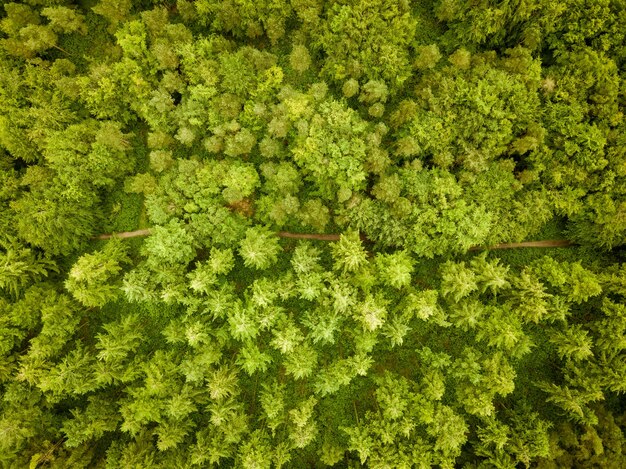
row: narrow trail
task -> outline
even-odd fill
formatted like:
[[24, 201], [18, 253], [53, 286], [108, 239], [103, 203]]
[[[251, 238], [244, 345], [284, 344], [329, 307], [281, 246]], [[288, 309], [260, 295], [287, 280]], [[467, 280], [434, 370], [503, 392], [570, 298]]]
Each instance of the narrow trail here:
[[[567, 247], [576, 246], [574, 242], [562, 239], [555, 239], [553, 240], [530, 241], [515, 243], [505, 243], [488, 246], [475, 246], [468, 249], [471, 251], [504, 249], [529, 248], [546, 248]], [[337, 241], [341, 238], [339, 234], [317, 234], [295, 233], [281, 231], [276, 234], [282, 238], [315, 240], [328, 241]], [[151, 234], [151, 230], [148, 228], [133, 231], [109, 234], [103, 234], [93, 237], [94, 240], [107, 240], [115, 237], [120, 238], [130, 238], [147, 236]], [[368, 239], [363, 235], [361, 235], [362, 240]]]
[[515, 243], [505, 243], [482, 247], [483, 246], [475, 246], [470, 248], [469, 251], [485, 250], [504, 249], [527, 248], [542, 248], [565, 247], [577, 246], [577, 244], [571, 241], [563, 239], [557, 239], [555, 240], [551, 240], [531, 241]]
[[114, 238], [131, 238], [136, 237], [147, 236], [151, 234], [151, 230], [148, 228], [147, 229], [143, 229], [127, 232], [116, 233], [110, 234], [103, 234], [90, 238], [96, 240], [104, 240]]

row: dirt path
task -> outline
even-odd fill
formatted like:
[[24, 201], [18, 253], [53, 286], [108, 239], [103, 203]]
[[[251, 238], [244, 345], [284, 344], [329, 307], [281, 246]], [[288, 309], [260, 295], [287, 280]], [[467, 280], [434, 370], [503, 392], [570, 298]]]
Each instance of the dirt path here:
[[103, 240], [110, 239], [115, 237], [120, 238], [131, 238], [135, 237], [148, 236], [152, 231], [148, 228], [129, 232], [125, 232], [110, 234], [102, 234], [98, 236], [93, 237], [92, 239]]
[[470, 251], [484, 250], [503, 249], [526, 248], [542, 248], [565, 247], [575, 246], [577, 244], [568, 240], [560, 239], [558, 240], [553, 240], [531, 241], [516, 243], [503, 243], [485, 247], [477, 246], [470, 248]]
[[[277, 233], [278, 237], [297, 239], [304, 239], [328, 241], [338, 241], [341, 235], [337, 234], [312, 234], [294, 233], [283, 231]], [[125, 232], [110, 234], [104, 234], [93, 237], [92, 239], [103, 240], [110, 239], [114, 237], [123, 238], [129, 238], [147, 236], [151, 234], [151, 230], [148, 228], [129, 232]], [[360, 238], [365, 239], [363, 235]]]
[[[477, 246], [470, 248], [470, 251], [485, 250], [525, 248], [545, 248], [566, 247], [575, 246], [576, 244], [568, 240], [559, 239], [555, 240], [531, 241], [516, 243], [503, 243], [485, 247]], [[283, 231], [276, 233], [280, 237], [294, 239], [303, 239], [327, 241], [335, 241], [339, 240], [340, 234], [312, 234], [294, 233]], [[129, 238], [146, 236], [150, 235], [151, 230], [149, 228], [128, 232], [124, 232], [112, 234], [102, 234], [91, 239], [103, 240], [110, 239], [114, 237], [123, 238]], [[361, 238], [365, 240], [365, 236], [361, 235]]]

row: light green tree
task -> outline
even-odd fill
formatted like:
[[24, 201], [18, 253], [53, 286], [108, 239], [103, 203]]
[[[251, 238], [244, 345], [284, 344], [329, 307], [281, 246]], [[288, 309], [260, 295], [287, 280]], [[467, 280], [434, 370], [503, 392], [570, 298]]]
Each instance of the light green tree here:
[[116, 299], [121, 292], [119, 284], [120, 274], [123, 265], [130, 262], [125, 245], [118, 239], [111, 239], [102, 250], [81, 256], [71, 269], [65, 284], [66, 289], [82, 304], [89, 307], [101, 307], [108, 302]]

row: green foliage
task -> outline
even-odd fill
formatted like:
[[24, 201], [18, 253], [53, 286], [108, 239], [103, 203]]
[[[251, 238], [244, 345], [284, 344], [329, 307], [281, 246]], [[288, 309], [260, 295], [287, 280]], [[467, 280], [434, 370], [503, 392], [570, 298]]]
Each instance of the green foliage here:
[[[410, 3], [405, 1], [395, 2], [384, 0], [371, 0], [357, 3], [353, 5], [345, 2], [330, 4], [327, 8], [327, 15], [316, 41], [326, 54], [326, 59], [323, 68], [323, 73], [332, 79], [340, 82], [347, 78], [355, 78], [380, 79], [384, 80], [395, 89], [402, 85], [410, 75], [409, 48], [417, 23], [410, 13]], [[380, 15], [381, 10], [386, 14]]]
[[[233, 203], [241, 200], [246, 197], [251, 195], [259, 184], [259, 179], [258, 175], [253, 167], [248, 165], [232, 165], [229, 169], [224, 178], [223, 183], [225, 187], [222, 192], [223, 197], [227, 203]], [[228, 150], [225, 151], [228, 155]]]
[[84, 21], [84, 16], [69, 8], [61, 6], [57, 6], [55, 7], [49, 7], [42, 9], [41, 14], [50, 20], [50, 26], [55, 32], [64, 33], [69, 33], [78, 32], [83, 35], [87, 33], [87, 27]]
[[[412, 114], [412, 121], [398, 132], [397, 154], [402, 157], [417, 156], [427, 158], [437, 166], [447, 168], [455, 163], [471, 171], [479, 172], [487, 169], [488, 162], [505, 154], [512, 154], [515, 146], [520, 146], [523, 138], [525, 143], [521, 153], [537, 148], [541, 142], [541, 131], [536, 122], [539, 100], [533, 85], [539, 80], [539, 67], [527, 50], [508, 50], [511, 57], [494, 61], [495, 57], [487, 55], [476, 60], [477, 64], [468, 71], [433, 71], [423, 77], [420, 84], [423, 90], [420, 95], [423, 108]], [[509, 64], [513, 59], [525, 61], [523, 75]]]
[[365, 233], [367, 237], [388, 246], [402, 246], [421, 256], [429, 257], [451, 251], [465, 251], [471, 247], [483, 243], [493, 226], [493, 215], [486, 208], [464, 198], [462, 185], [448, 171], [423, 169], [417, 160], [401, 169], [397, 175], [382, 178], [372, 191], [379, 200], [375, 200], [355, 197], [353, 202], [341, 212], [342, 219], [349, 223], [353, 223]]
[[610, 412], [604, 406], [597, 406], [595, 410], [599, 418], [598, 425], [581, 427], [570, 424], [562, 424], [551, 432], [551, 443], [557, 448], [553, 452], [556, 456], [554, 461], [546, 460], [540, 460], [543, 467], [591, 467], [595, 465], [605, 467], [619, 467], [624, 461], [624, 435], [623, 430]]
[[302, 168], [302, 172], [317, 185], [321, 194], [328, 200], [337, 200], [342, 203], [351, 197], [353, 191], [363, 190], [367, 175], [364, 166], [368, 151], [374, 150], [366, 140], [368, 126], [355, 111], [336, 101], [329, 101], [321, 104], [318, 111], [311, 119], [307, 130], [299, 135], [292, 150], [295, 162]]
[[152, 267], [157, 268], [162, 265], [175, 264], [187, 265], [195, 256], [195, 251], [193, 243], [193, 239], [182, 224], [172, 219], [167, 225], [153, 228], [153, 233], [144, 245], [142, 249], [149, 259], [149, 263]]
[[70, 448], [75, 447], [87, 440], [94, 438], [99, 438], [103, 436], [105, 432], [115, 431], [117, 429], [119, 418], [118, 414], [108, 404], [107, 400], [89, 398], [89, 403], [85, 410], [78, 409], [73, 412], [73, 418], [67, 421], [61, 429], [67, 438], [66, 445]]
[[275, 263], [281, 248], [277, 237], [272, 234], [267, 228], [259, 227], [253, 227], [246, 230], [245, 238], [241, 242], [239, 248], [239, 253], [243, 259], [246, 266], [258, 269], [265, 269]]
[[[306, 467], [447, 468], [625, 468], [626, 285], [625, 244], [626, 146], [624, 108], [626, 5], [623, 0], [427, 1], [357, 0], [180, 0], [165, 3], [105, 0], [77, 3], [33, 0], [3, 3], [0, 20], [0, 466], [68, 468]], [[579, 247], [501, 251], [502, 261], [490, 249], [501, 244], [566, 237]]]
[[308, 50], [305, 46], [301, 45], [295, 45], [289, 57], [291, 67], [300, 74], [307, 71], [311, 65], [311, 58]]
[[399, 251], [390, 255], [377, 254], [376, 261], [381, 276], [384, 283], [396, 288], [400, 288], [409, 285], [411, 279], [411, 275], [413, 271], [413, 261], [409, 254], [405, 251]]
[[37, 54], [42, 52], [56, 45], [58, 38], [53, 29], [40, 24], [41, 18], [39, 14], [27, 5], [23, 5], [16, 3], [7, 3], [3, 5], [7, 16], [1, 20], [0, 27], [2, 31], [9, 38], [3, 38], [0, 43], [2, 47], [8, 54], [19, 57], [26, 58], [33, 58]]
[[226, 2], [211, 0], [202, 0], [195, 5], [198, 15], [198, 19], [202, 24], [209, 25], [215, 30], [231, 32], [240, 37], [246, 37], [253, 38], [265, 33], [272, 43], [276, 43], [285, 33], [285, 22], [292, 12], [289, 2], [271, 2], [266, 0], [259, 2], [248, 2], [244, 0], [234, 0]]
[[492, 47], [514, 44], [522, 44], [527, 47], [537, 48], [542, 44], [542, 40], [549, 34], [555, 32], [555, 25], [567, 9], [567, 5], [560, 2], [549, 1], [527, 2], [519, 5], [506, 3], [500, 4], [488, 1], [475, 8], [459, 0], [438, 0], [436, 4], [436, 14], [438, 19], [449, 24], [450, 30], [445, 39], [452, 44], [487, 44]]
[[23, 240], [52, 254], [67, 254], [81, 247], [89, 236], [93, 234], [95, 222], [95, 210], [89, 203], [85, 204], [81, 199], [77, 201], [60, 196], [58, 187], [52, 187], [43, 191], [32, 191], [12, 202], [11, 206], [15, 213], [17, 224], [16, 228], [19, 235]]
[[132, 2], [129, 0], [101, 0], [91, 9], [96, 13], [106, 18], [110, 23], [109, 31], [113, 33], [117, 28], [118, 24], [127, 18], [132, 6]]
[[339, 241], [332, 246], [332, 248], [334, 263], [336, 269], [342, 269], [348, 272], [352, 272], [357, 270], [367, 262], [367, 254], [363, 247], [359, 237], [359, 233], [355, 231], [352, 231], [341, 235]]
[[49, 259], [37, 256], [31, 249], [21, 247], [16, 243], [3, 245], [5, 252], [0, 253], [0, 288], [16, 297], [20, 296], [20, 293], [25, 287], [33, 282], [39, 281], [44, 277], [48, 276], [48, 271], [53, 271], [57, 270], [55, 263]]
[[476, 279], [476, 275], [473, 271], [466, 267], [464, 262], [457, 264], [449, 262], [442, 266], [441, 276], [442, 280], [442, 293], [445, 295], [450, 295], [456, 303], [462, 298], [479, 288]]
[[610, 249], [616, 246], [623, 245], [626, 241], [626, 232], [623, 228], [624, 225], [623, 221], [626, 211], [626, 204], [623, 200], [611, 197], [609, 194], [593, 194], [586, 200], [587, 206], [585, 211], [572, 217], [572, 226], [569, 232], [572, 238], [579, 242], [599, 247], [603, 249]]
[[69, 276], [65, 283], [66, 288], [76, 300], [88, 307], [100, 307], [108, 302], [116, 299], [120, 294], [119, 286], [114, 282], [122, 268], [121, 264], [131, 262], [126, 253], [127, 249], [118, 239], [113, 239], [100, 251], [81, 256], [69, 272]]

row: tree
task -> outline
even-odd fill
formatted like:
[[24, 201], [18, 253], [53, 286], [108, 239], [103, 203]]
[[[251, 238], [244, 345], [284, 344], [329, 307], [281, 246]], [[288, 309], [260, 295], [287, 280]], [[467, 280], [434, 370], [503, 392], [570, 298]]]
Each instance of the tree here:
[[339, 241], [332, 245], [332, 250], [335, 269], [347, 272], [354, 272], [367, 263], [367, 254], [362, 245], [358, 232], [354, 231], [350, 231], [341, 235]]
[[583, 329], [580, 325], [575, 325], [567, 328], [563, 331], [556, 331], [552, 334], [551, 341], [556, 347], [561, 360], [565, 358], [576, 360], [584, 360], [593, 356], [592, 346], [593, 344], [591, 339], [588, 335], [588, 331]]
[[281, 250], [278, 238], [271, 233], [269, 229], [262, 227], [252, 227], [247, 230], [245, 237], [240, 243], [239, 252], [244, 261], [244, 264], [248, 267], [252, 267], [256, 269], [265, 269], [275, 263]]
[[111, 408], [107, 400], [90, 396], [88, 405], [85, 410], [78, 408], [72, 410], [72, 418], [66, 420], [63, 425], [62, 430], [67, 439], [66, 444], [70, 448], [79, 446], [82, 443], [90, 439], [97, 439], [103, 436], [105, 432], [109, 432], [117, 430], [118, 424], [120, 418], [115, 409]]
[[[621, 393], [626, 392], [626, 265], [621, 265], [625, 238], [626, 124], [623, 114], [626, 19], [626, 0], [416, 0], [179, 0], [167, 2], [15, 0], [3, 3], [0, 21], [0, 466], [64, 468], [308, 467], [312, 464], [382, 468], [625, 467]], [[576, 242], [542, 257], [538, 249], [507, 250], [497, 260], [493, 248], [500, 244], [563, 237]], [[98, 236], [114, 227], [131, 231], [131, 236]]]
[[477, 279], [480, 284], [480, 289], [482, 293], [488, 290], [495, 295], [501, 290], [505, 290], [510, 288], [510, 282], [508, 281], [509, 267], [500, 265], [498, 258], [487, 262], [487, 253], [477, 256], [470, 261], [471, 268], [477, 276]]
[[58, 132], [53, 132], [49, 136], [44, 154], [49, 166], [55, 169], [61, 181], [70, 187], [74, 187], [87, 184], [99, 187], [112, 185], [131, 170], [133, 166], [133, 159], [124, 156], [130, 146], [129, 139], [130, 135], [122, 132], [120, 123], [112, 121], [98, 122], [94, 120], [85, 120], [79, 124], [71, 125]]
[[473, 8], [457, 0], [442, 0], [437, 3], [436, 15], [439, 20], [445, 22], [450, 29], [444, 37], [447, 43], [456, 44], [485, 44], [487, 48], [506, 47], [512, 44], [522, 44], [527, 47], [536, 48], [542, 44], [545, 37], [561, 29], [555, 26], [567, 9], [564, 5], [551, 2], [537, 2], [521, 5], [486, 3], [477, 8]]
[[233, 33], [238, 37], [244, 37], [255, 38], [264, 33], [268, 36], [272, 43], [276, 43], [285, 33], [285, 24], [287, 19], [292, 13], [292, 9], [288, 2], [270, 2], [266, 0], [253, 3], [240, 0], [230, 0], [226, 3], [213, 0], [201, 0], [196, 6], [200, 20], [204, 25], [211, 25], [213, 29], [220, 31], [227, 31]]
[[314, 346], [308, 342], [303, 342], [291, 353], [286, 356], [283, 363], [287, 374], [293, 376], [294, 379], [299, 380], [311, 376], [311, 375], [317, 366], [319, 355]]
[[59, 400], [65, 396], [81, 396], [98, 389], [99, 383], [97, 382], [94, 370], [94, 363], [95, 357], [83, 346], [77, 344], [76, 348], [67, 353], [58, 364], [50, 368], [37, 384], [39, 389], [49, 394], [49, 399], [54, 402]]
[[[483, 205], [479, 205], [465, 197], [463, 186], [450, 172], [437, 169], [424, 169], [418, 159], [395, 170], [398, 176], [390, 175], [383, 176], [372, 192], [380, 200], [374, 200], [357, 195], [343, 208], [339, 211], [338, 222], [359, 229], [370, 239], [385, 246], [402, 247], [410, 250], [417, 255], [431, 257], [448, 251], [465, 252], [471, 247], [482, 244], [489, 234], [493, 226], [494, 214]], [[393, 185], [396, 180], [401, 181], [397, 187]]]
[[272, 461], [272, 451], [268, 437], [264, 432], [257, 430], [252, 433], [247, 441], [240, 446], [236, 456], [236, 460], [240, 466], [246, 469], [261, 468], [270, 468]]
[[450, 295], [455, 302], [457, 302], [462, 298], [479, 288], [475, 278], [476, 276], [474, 272], [465, 266], [464, 262], [459, 263], [447, 262], [441, 267], [442, 289], [443, 295]]
[[56, 46], [58, 37], [53, 30], [53, 27], [41, 25], [41, 18], [38, 13], [28, 6], [10, 2], [3, 5], [7, 15], [0, 23], [0, 30], [10, 37], [0, 40], [0, 43], [8, 54], [29, 59], [35, 57], [35, 55]]
[[192, 237], [181, 223], [174, 219], [164, 226], [158, 226], [152, 229], [152, 234], [146, 241], [142, 249], [143, 253], [148, 257], [148, 266], [154, 269], [158, 269], [163, 264], [187, 266], [195, 256], [194, 241]]
[[[252, 165], [239, 163], [240, 164], [233, 164], [229, 166], [222, 182], [225, 187], [222, 192], [225, 201], [230, 204], [240, 201], [246, 197], [251, 196], [256, 188], [259, 184], [259, 176]], [[224, 152], [230, 156], [237, 156], [237, 154], [229, 154], [227, 142], [227, 148]]]
[[122, 269], [122, 265], [130, 262], [125, 247], [120, 240], [114, 238], [106, 244], [103, 250], [81, 256], [72, 268], [65, 283], [66, 289], [82, 304], [89, 307], [100, 307], [110, 301], [114, 300], [119, 296], [120, 290], [116, 280], [119, 280], [119, 274]]
[[[511, 50], [507, 51], [511, 59], [485, 56], [480, 64], [465, 70], [448, 69], [444, 72], [436, 70], [429, 72], [420, 80], [420, 86], [429, 91], [424, 94], [421, 107], [412, 114], [413, 118], [396, 132], [397, 144], [396, 155], [405, 158], [416, 156], [428, 158], [436, 167], [448, 168], [455, 163], [467, 170], [478, 173], [487, 170], [490, 161], [512, 153], [512, 147], [521, 146], [520, 139], [525, 138], [526, 146], [520, 153], [525, 153], [539, 148], [543, 134], [539, 123], [536, 118], [540, 102], [534, 84], [539, 81], [539, 66], [527, 50]], [[514, 58], [525, 61], [525, 67], [518, 71], [507, 64]], [[485, 113], [489, 113], [490, 119], [484, 119]]]
[[43, 190], [37, 189], [27, 193], [18, 199], [11, 202], [11, 207], [14, 211], [17, 223], [17, 231], [21, 239], [34, 246], [42, 248], [47, 252], [54, 255], [65, 254], [77, 250], [93, 234], [98, 209], [93, 207], [91, 200], [72, 199], [63, 195], [63, 188], [56, 186], [52, 186]]
[[99, 360], [107, 362], [121, 362], [127, 358], [129, 354], [135, 352], [145, 337], [142, 333], [143, 326], [139, 317], [135, 315], [129, 315], [116, 322], [105, 324], [103, 327], [106, 332], [97, 335], [97, 348], [100, 350], [97, 356]]
[[84, 21], [84, 16], [70, 8], [62, 6], [51, 7], [43, 8], [41, 12], [50, 22], [50, 26], [52, 30], [58, 33], [69, 33], [78, 32], [84, 36], [87, 32], [87, 27]]
[[[383, 79], [396, 90], [406, 81], [410, 74], [410, 43], [415, 33], [417, 22], [410, 12], [409, 2], [389, 2], [385, 0], [372, 0], [353, 5], [337, 3], [327, 7], [326, 18], [315, 38], [316, 45], [325, 51], [327, 58], [323, 67], [323, 73], [333, 80], [340, 82], [347, 78]], [[378, 15], [382, 11], [386, 11], [386, 15]]]
[[294, 322], [287, 319], [277, 326], [273, 332], [273, 338], [270, 344], [284, 355], [288, 356], [294, 353], [304, 339], [304, 336]]
[[[38, 386], [46, 379], [51, 367], [55, 366], [55, 361], [67, 348], [76, 332], [81, 319], [81, 311], [77, 304], [65, 295], [58, 295], [51, 291], [31, 292], [25, 296], [25, 302], [30, 303], [35, 298], [39, 299], [40, 315], [37, 319], [41, 326], [39, 333], [30, 340], [30, 347], [27, 354], [22, 357], [21, 368], [25, 381]], [[48, 299], [43, 301], [37, 297], [37, 293], [44, 293], [48, 295]], [[81, 371], [88, 373], [89, 369]]]
[[385, 324], [388, 315], [387, 308], [388, 303], [382, 294], [374, 296], [370, 294], [366, 296], [364, 301], [356, 306], [355, 317], [356, 320], [362, 323], [364, 330], [371, 331], [375, 331]]
[[579, 242], [602, 248], [607, 250], [625, 243], [626, 239], [622, 221], [626, 215], [626, 202], [607, 194], [599, 193], [587, 197], [585, 210], [571, 218], [572, 222], [569, 232], [573, 239]]
[[115, 33], [119, 24], [126, 19], [130, 12], [133, 3], [129, 0], [101, 0], [91, 9], [96, 13], [105, 17], [110, 23], [110, 25], [108, 29], [111, 34]]
[[597, 425], [598, 419], [594, 412], [588, 405], [591, 402], [599, 401], [604, 399], [603, 393], [598, 389], [584, 389], [586, 390], [575, 389], [568, 386], [562, 386], [552, 383], [538, 383], [537, 386], [548, 394], [547, 401], [554, 404], [565, 412], [568, 418], [581, 423], [589, 425]]
[[0, 288], [11, 293], [14, 297], [18, 297], [23, 289], [29, 284], [34, 281], [39, 281], [48, 275], [49, 271], [56, 271], [58, 270], [54, 262], [47, 258], [38, 256], [30, 249], [20, 246], [15, 242], [11, 244], [7, 243], [3, 247], [7, 250], [3, 253], [0, 253]]
[[381, 276], [384, 283], [396, 288], [401, 288], [410, 284], [411, 279], [411, 275], [413, 271], [413, 261], [409, 254], [405, 251], [399, 251], [395, 253], [386, 255], [382, 254], [377, 254], [376, 259], [376, 263]]
[[292, 441], [295, 448], [303, 448], [307, 446], [316, 438], [318, 431], [317, 425], [313, 417], [313, 411], [318, 401], [315, 397], [311, 397], [305, 401], [300, 402], [298, 406], [288, 411], [291, 426], [289, 436]]
[[294, 160], [301, 169], [302, 173], [318, 187], [321, 195], [328, 200], [347, 201], [353, 193], [363, 189], [367, 176], [364, 166], [368, 153], [377, 145], [368, 145], [366, 138], [369, 125], [353, 110], [340, 102], [330, 100], [321, 103], [316, 113], [311, 119], [305, 131], [299, 133], [292, 149]]
[[291, 67], [298, 73], [303, 73], [307, 71], [311, 65], [311, 58], [308, 49], [303, 45], [294, 45], [291, 53], [289, 57]]

